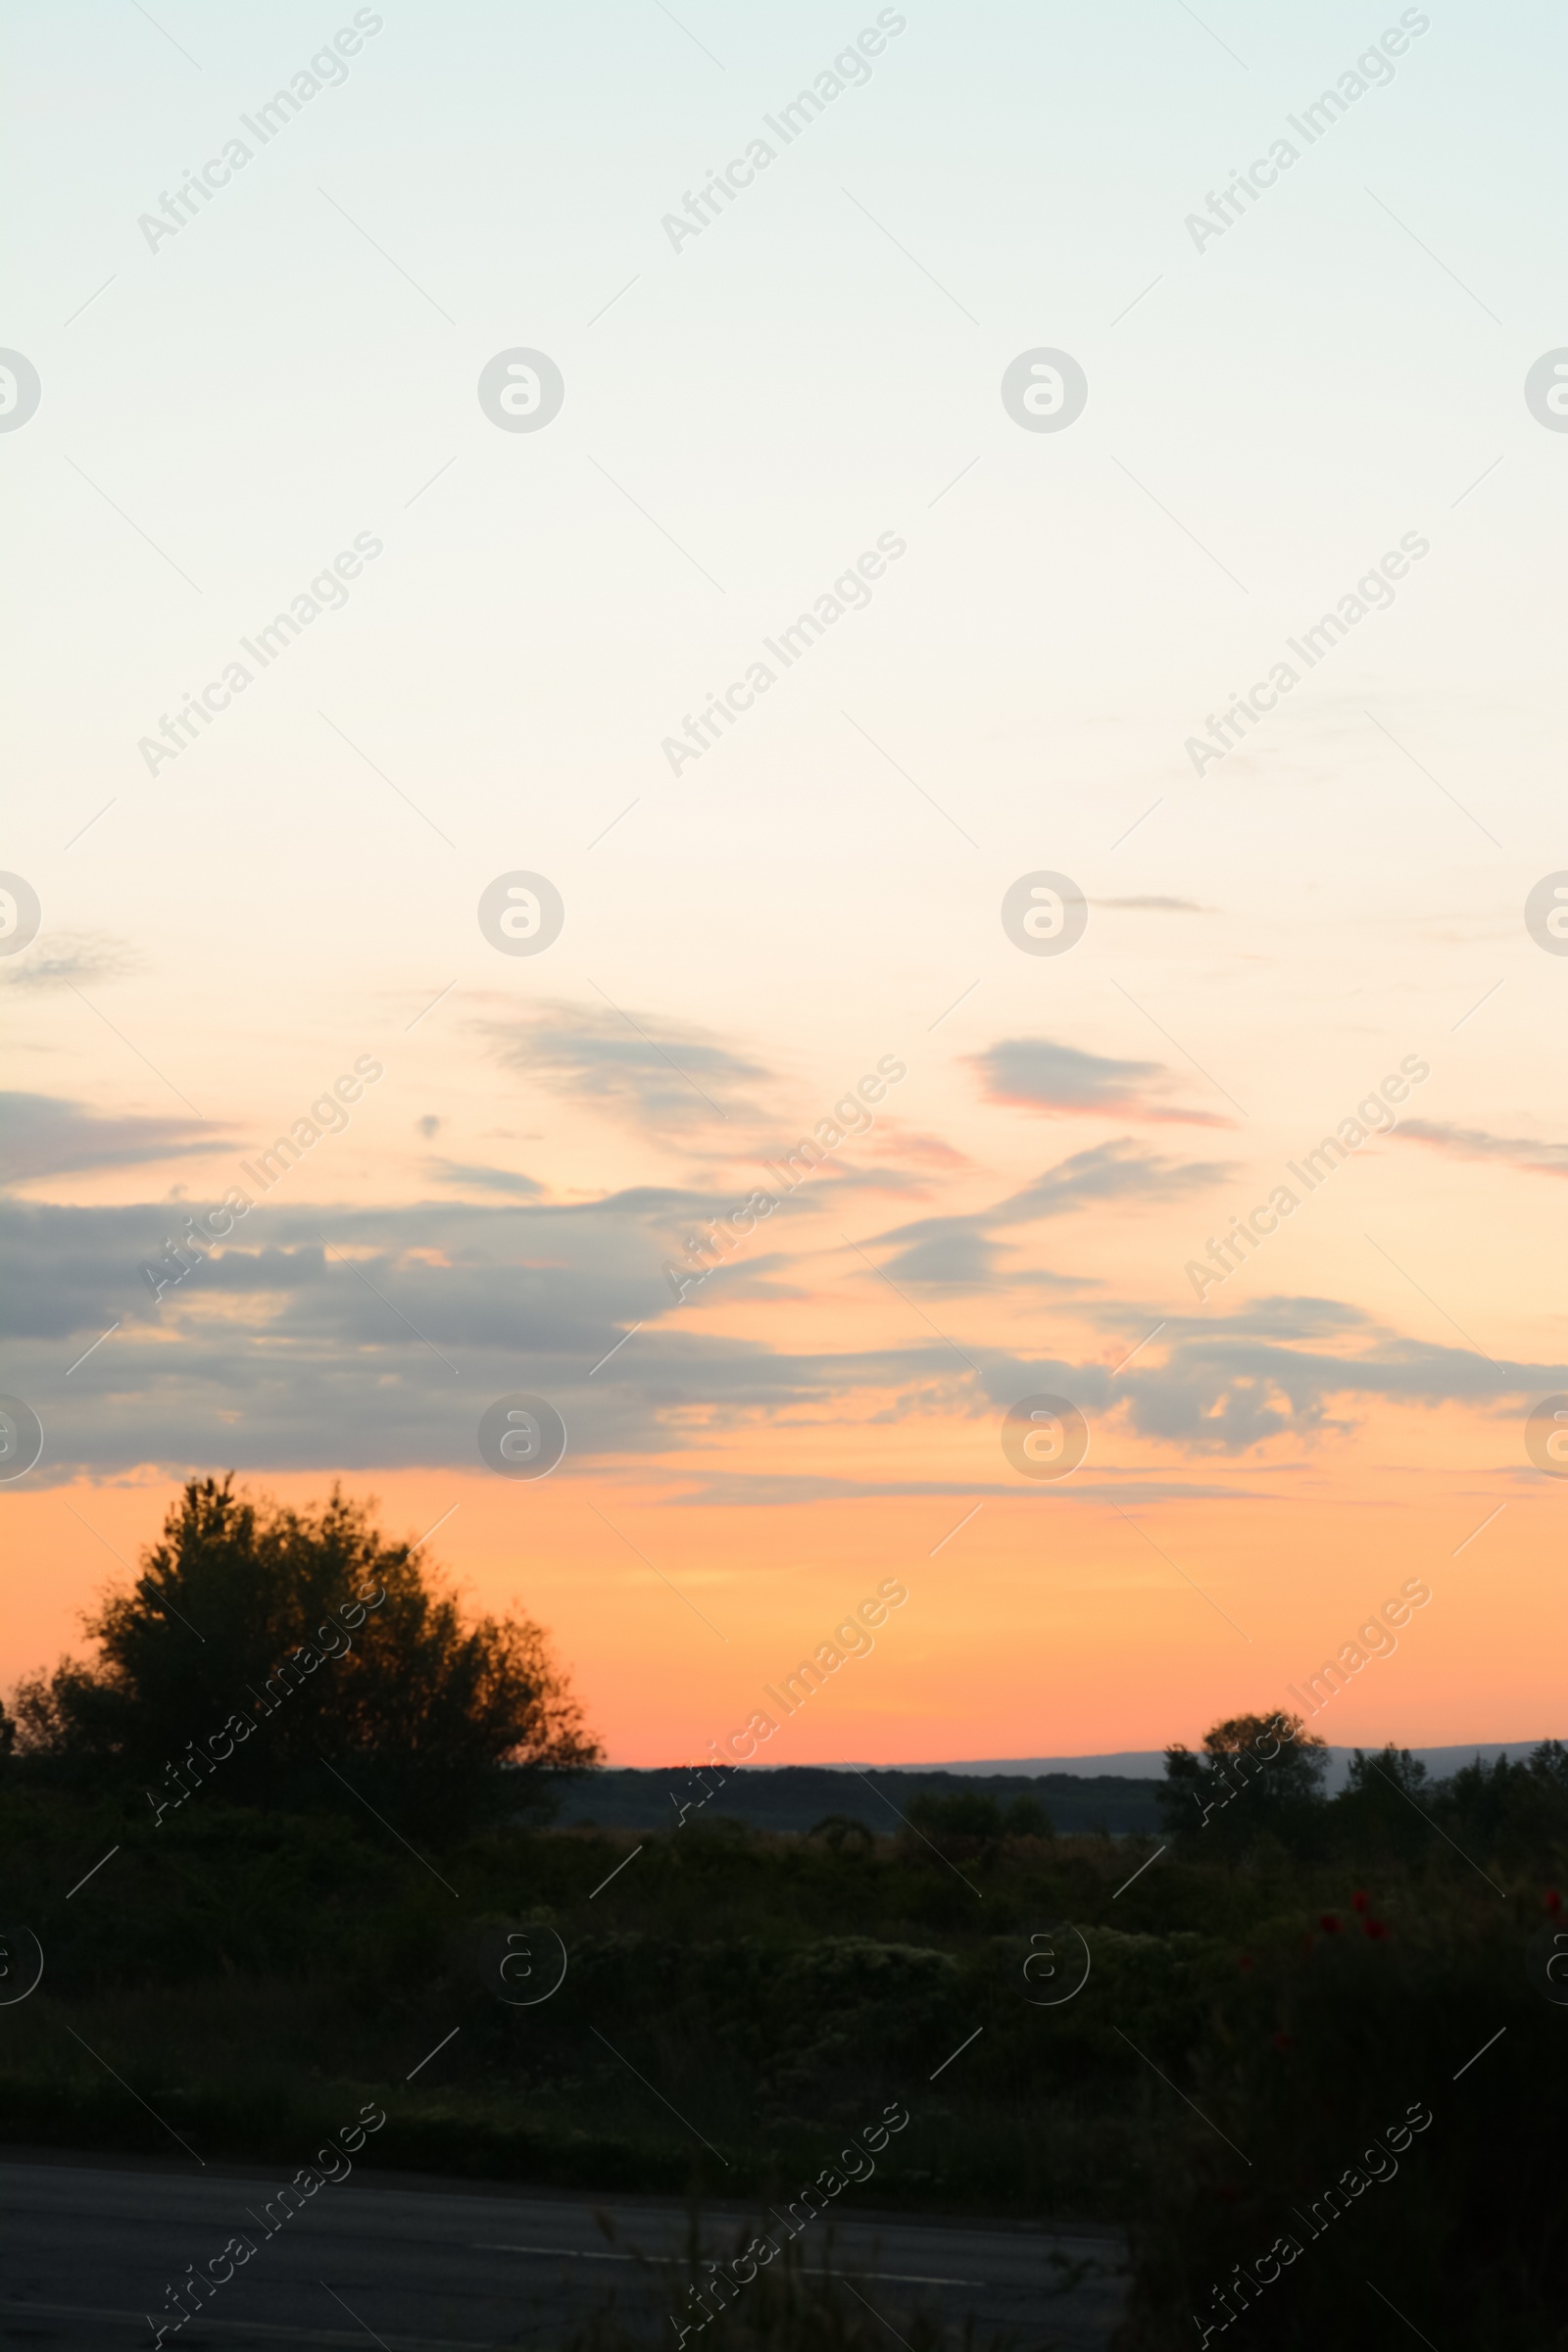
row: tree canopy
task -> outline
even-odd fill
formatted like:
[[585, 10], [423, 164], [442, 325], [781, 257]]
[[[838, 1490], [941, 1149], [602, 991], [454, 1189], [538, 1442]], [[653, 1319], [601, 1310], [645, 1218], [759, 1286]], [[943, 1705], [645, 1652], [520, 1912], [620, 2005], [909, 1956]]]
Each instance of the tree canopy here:
[[1318, 1801], [1328, 1759], [1323, 1740], [1307, 1733], [1299, 1716], [1278, 1712], [1271, 1715], [1243, 1714], [1216, 1724], [1205, 1734], [1201, 1752], [1194, 1753], [1178, 1742], [1166, 1750], [1166, 1780], [1157, 1796], [1166, 1830], [1178, 1833], [1211, 1829], [1228, 1843], [1250, 1843], [1266, 1832], [1286, 1837], [1302, 1810]]
[[1478, 1850], [1520, 1863], [1568, 1838], [1568, 1747], [1555, 1740], [1541, 1741], [1523, 1761], [1477, 1758], [1445, 1780], [1431, 1781], [1421, 1760], [1392, 1743], [1371, 1754], [1356, 1747], [1348, 1759], [1346, 1786], [1330, 1800], [1323, 1789], [1328, 1751], [1295, 1714], [1237, 1716], [1210, 1727], [1198, 1753], [1177, 1742], [1165, 1750], [1166, 1776], [1155, 1794], [1165, 1835], [1179, 1837], [1189, 1854], [1205, 1849], [1234, 1859], [1272, 1840], [1298, 1854], [1355, 1853], [1414, 1859], [1437, 1831], [1466, 1853]]
[[338, 1775], [355, 1789], [426, 1818], [475, 1810], [490, 1790], [512, 1805], [537, 1798], [547, 1774], [594, 1765], [602, 1754], [538, 1625], [520, 1615], [466, 1621], [412, 1544], [387, 1541], [367, 1506], [335, 1489], [325, 1506], [300, 1511], [236, 1494], [231, 1477], [189, 1482], [129, 1587], [110, 1587], [84, 1624], [101, 1652], [93, 1663], [64, 1660], [51, 1676], [24, 1681], [15, 1702], [22, 1749], [144, 1779], [153, 1803], [178, 1801], [209, 1777], [230, 1802], [320, 1802]]

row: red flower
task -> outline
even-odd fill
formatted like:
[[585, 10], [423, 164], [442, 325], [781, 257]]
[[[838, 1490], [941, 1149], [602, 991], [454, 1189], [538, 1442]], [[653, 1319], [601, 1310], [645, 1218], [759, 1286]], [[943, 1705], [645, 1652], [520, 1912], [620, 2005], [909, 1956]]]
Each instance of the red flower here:
[[1366, 1913], [1369, 1903], [1369, 1898], [1365, 1891], [1360, 1889], [1353, 1891], [1350, 1899], [1352, 1908], [1358, 1913]]
[[1363, 1921], [1364, 1932], [1369, 1938], [1376, 1939], [1387, 1939], [1388, 1930], [1384, 1922], [1372, 1917], [1368, 1917]]
[[1545, 1907], [1549, 1913], [1555, 1917], [1560, 1911], [1562, 1907], [1562, 1896], [1556, 1888], [1549, 1888], [1546, 1893], [1544, 1899]]
[[1275, 2032], [1272, 2037], [1275, 2048], [1282, 2052], [1288, 2051], [1294, 2044], [1294, 2037], [1287, 2032], [1281, 2030]]
[[1239, 1965], [1244, 1970], [1251, 1970], [1253, 1963], [1251, 1955], [1245, 1953], [1240, 1956]]
[[1341, 1931], [1342, 1922], [1337, 1914], [1325, 1912], [1320, 1918], [1320, 1927], [1325, 1934], [1337, 1934]]

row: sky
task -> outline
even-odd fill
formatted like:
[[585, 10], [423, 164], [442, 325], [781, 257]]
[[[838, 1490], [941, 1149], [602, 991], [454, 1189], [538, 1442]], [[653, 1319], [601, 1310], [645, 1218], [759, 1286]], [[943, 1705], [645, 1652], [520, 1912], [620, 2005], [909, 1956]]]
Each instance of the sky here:
[[[1557, 689], [1568, 451], [1560, 13], [1536, 5], [1265, 13], [1224, 0], [762, 12], [705, 4], [230, 9], [84, 3], [9, 15], [11, 244], [0, 335], [8, 696], [0, 961], [7, 1054], [3, 1163], [6, 1587], [0, 1686], [84, 1645], [79, 1616], [153, 1538], [182, 1478], [223, 1471], [297, 1504], [344, 1481], [480, 1609], [521, 1608], [546, 1625], [614, 1763], [700, 1757], [887, 1582], [908, 1595], [766, 1744], [766, 1763], [1091, 1753], [1196, 1740], [1217, 1716], [1278, 1707], [1339, 1658], [1312, 1726], [1333, 1742], [1531, 1740], [1559, 1731], [1564, 1470], [1547, 1446], [1567, 1388], [1560, 1057], [1568, 955], [1551, 922], [1568, 862]], [[525, 1435], [565, 1433], [547, 1476], [493, 1467], [510, 1410]], [[1415, 1585], [1397, 1640], [1356, 1635]]]

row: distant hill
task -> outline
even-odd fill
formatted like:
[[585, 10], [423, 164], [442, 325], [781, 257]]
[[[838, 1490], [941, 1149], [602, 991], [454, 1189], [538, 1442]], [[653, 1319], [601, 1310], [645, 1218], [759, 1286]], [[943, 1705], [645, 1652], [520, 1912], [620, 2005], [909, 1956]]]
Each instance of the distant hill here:
[[[842, 1814], [882, 1832], [895, 1831], [912, 1796], [920, 1792], [985, 1791], [1004, 1802], [1024, 1792], [1040, 1799], [1059, 1832], [1123, 1834], [1158, 1831], [1154, 1791], [1164, 1770], [1163, 1750], [1071, 1757], [952, 1761], [933, 1765], [736, 1767], [725, 1777], [711, 1767], [707, 1778], [712, 1793], [704, 1800], [704, 1783], [691, 1767], [606, 1769], [569, 1785], [556, 1819], [562, 1827], [587, 1823], [637, 1831], [672, 1830], [685, 1803], [689, 1820], [738, 1819], [760, 1829], [807, 1834], [827, 1814]], [[1447, 1777], [1476, 1757], [1527, 1756], [1536, 1740], [1413, 1749], [1434, 1781]], [[1331, 1793], [1344, 1786], [1352, 1748], [1333, 1746], [1326, 1786]]]
[[897, 1831], [912, 1797], [921, 1792], [990, 1792], [1004, 1802], [1028, 1792], [1042, 1801], [1057, 1831], [1127, 1833], [1157, 1828], [1153, 1796], [1156, 1776], [1039, 1774], [1008, 1766], [991, 1775], [968, 1767], [838, 1769], [813, 1767], [737, 1768], [726, 1777], [710, 1767], [707, 1778], [714, 1792], [704, 1803], [704, 1782], [689, 1768], [603, 1770], [570, 1786], [556, 1818], [561, 1827], [585, 1822], [642, 1832], [676, 1828], [684, 1802], [689, 1820], [739, 1819], [758, 1829], [807, 1833], [828, 1814], [843, 1814], [884, 1834]]
[[[910, 1773], [933, 1771], [965, 1776], [1024, 1776], [1032, 1779], [1043, 1775], [1102, 1776], [1140, 1780], [1164, 1777], [1164, 1751], [1121, 1751], [1098, 1755], [945, 1762], [934, 1766], [910, 1765], [900, 1768]], [[1425, 1763], [1431, 1780], [1446, 1778], [1479, 1756], [1491, 1763], [1503, 1753], [1522, 1761], [1542, 1740], [1555, 1735], [1540, 1734], [1509, 1741], [1486, 1741], [1411, 1749], [1412, 1756]], [[1345, 1784], [1353, 1746], [1330, 1745], [1327, 1787], [1331, 1793]]]

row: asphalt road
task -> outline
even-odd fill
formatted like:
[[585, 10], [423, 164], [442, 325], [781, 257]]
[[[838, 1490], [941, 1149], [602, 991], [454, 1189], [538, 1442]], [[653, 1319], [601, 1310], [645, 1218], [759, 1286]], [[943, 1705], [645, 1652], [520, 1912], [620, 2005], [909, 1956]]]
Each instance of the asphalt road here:
[[[281, 2346], [384, 2346], [384, 2352], [490, 2352], [501, 2346], [552, 2348], [611, 2294], [665, 2352], [676, 2340], [668, 2313], [684, 2303], [686, 2213], [662, 2201], [464, 2186], [360, 2173], [324, 2189], [269, 2237], [256, 2219], [289, 2175], [288, 2168], [188, 2167], [15, 2153], [0, 2164], [0, 2343], [59, 2352], [149, 2352], [157, 2324], [178, 2316], [166, 2291], [243, 2232], [256, 2252], [166, 2343], [181, 2352], [274, 2352]], [[878, 2315], [893, 2323], [924, 2305], [956, 2322], [969, 2312], [1019, 2348], [1095, 2352], [1105, 2345], [1122, 2301], [1121, 2245], [1113, 2232], [911, 2219], [849, 2213], [836, 2223], [832, 2259]], [[737, 2205], [709, 2211], [703, 2252], [726, 2258], [759, 2216]], [[820, 2268], [825, 2248], [818, 2222], [799, 2241], [807, 2268]]]

